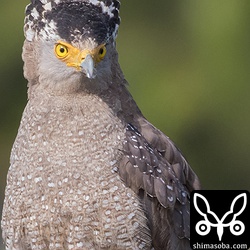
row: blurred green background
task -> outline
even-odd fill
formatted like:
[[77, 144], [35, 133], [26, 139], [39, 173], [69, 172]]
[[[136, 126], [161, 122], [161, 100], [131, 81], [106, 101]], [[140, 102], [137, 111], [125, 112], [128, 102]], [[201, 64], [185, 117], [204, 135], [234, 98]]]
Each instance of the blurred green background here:
[[[250, 61], [250, 4], [248, 0], [192, 0], [186, 1], [170, 0], [133, 0], [122, 1], [121, 12], [122, 21], [117, 41], [120, 62], [127, 80], [130, 84], [129, 88], [145, 116], [156, 126], [169, 136], [178, 146], [186, 157], [192, 167], [199, 176], [205, 189], [250, 189], [249, 177], [250, 173]], [[23, 77], [22, 68], [21, 51], [23, 40], [23, 31], [24, 7], [30, 2], [26, 0], [13, 1], [1, 0], [0, 15], [1, 46], [0, 67], [0, 208], [2, 206], [6, 176], [9, 165], [9, 156], [12, 144], [15, 138], [23, 109], [27, 101], [26, 90], [26, 81]]]

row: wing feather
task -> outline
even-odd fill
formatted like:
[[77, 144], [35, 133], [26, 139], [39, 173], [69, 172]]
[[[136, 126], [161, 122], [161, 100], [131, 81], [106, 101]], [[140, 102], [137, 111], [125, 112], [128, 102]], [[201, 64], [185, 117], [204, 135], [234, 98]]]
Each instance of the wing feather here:
[[130, 123], [126, 127], [126, 139], [124, 142], [124, 157], [119, 165], [118, 169], [121, 179], [140, 196], [143, 205], [148, 218], [153, 240], [153, 245], [155, 249], [164, 249], [172, 244], [174, 246], [179, 245], [183, 247], [179, 241], [184, 238], [189, 239], [190, 223], [189, 212], [190, 206], [189, 201], [189, 197], [191, 190], [200, 189], [200, 184], [197, 177], [184, 158], [181, 153], [171, 140], [160, 131], [154, 127], [146, 119], [142, 118], [137, 122], [138, 128]]

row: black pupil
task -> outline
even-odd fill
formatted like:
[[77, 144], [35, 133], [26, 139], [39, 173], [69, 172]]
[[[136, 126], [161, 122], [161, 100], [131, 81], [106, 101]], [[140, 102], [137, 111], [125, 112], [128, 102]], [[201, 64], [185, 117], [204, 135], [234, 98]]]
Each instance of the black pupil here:
[[65, 48], [61, 47], [60, 50], [61, 53], [64, 53], [65, 52]]
[[102, 55], [104, 51], [102, 47], [99, 51], [99, 55], [100, 53]]

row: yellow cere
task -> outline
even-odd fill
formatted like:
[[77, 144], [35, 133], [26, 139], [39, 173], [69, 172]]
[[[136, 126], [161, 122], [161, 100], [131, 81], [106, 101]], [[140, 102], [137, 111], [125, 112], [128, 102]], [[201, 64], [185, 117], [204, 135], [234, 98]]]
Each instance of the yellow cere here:
[[105, 57], [106, 53], [106, 49], [105, 44], [102, 44], [91, 50], [81, 50], [75, 47], [68, 43], [62, 41], [58, 41], [55, 45], [55, 49], [54, 50], [57, 57], [57, 58], [66, 63], [66, 65], [70, 67], [74, 67], [78, 70], [81, 70], [81, 63], [83, 62], [87, 55], [91, 55], [93, 59], [95, 64], [99, 63]]

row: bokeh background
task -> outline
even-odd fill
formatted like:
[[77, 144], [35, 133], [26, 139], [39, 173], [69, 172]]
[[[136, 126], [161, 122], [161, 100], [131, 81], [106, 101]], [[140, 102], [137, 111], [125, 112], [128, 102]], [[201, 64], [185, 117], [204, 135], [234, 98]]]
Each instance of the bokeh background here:
[[[250, 189], [250, 73], [250, 4], [248, 0], [191, 0], [187, 1], [175, 0], [160, 0], [156, 1], [148, 0], [134, 0], [127, 1], [121, 0], [122, 4], [121, 13], [122, 20], [117, 41], [117, 47], [120, 55], [119, 59], [125, 75], [130, 84], [129, 88], [143, 113], [151, 122], [165, 133], [176, 143], [188, 160], [192, 167], [199, 176], [205, 189]], [[30, 2], [26, 0], [11, 1], [7, 0], [1, 0], [0, 13], [0, 41], [1, 45], [0, 68], [0, 207], [2, 208], [7, 171], [9, 166], [9, 156], [12, 144], [15, 138], [23, 109], [27, 101], [26, 90], [26, 81], [23, 77], [22, 68], [21, 51], [23, 40], [23, 31], [24, 7]]]

